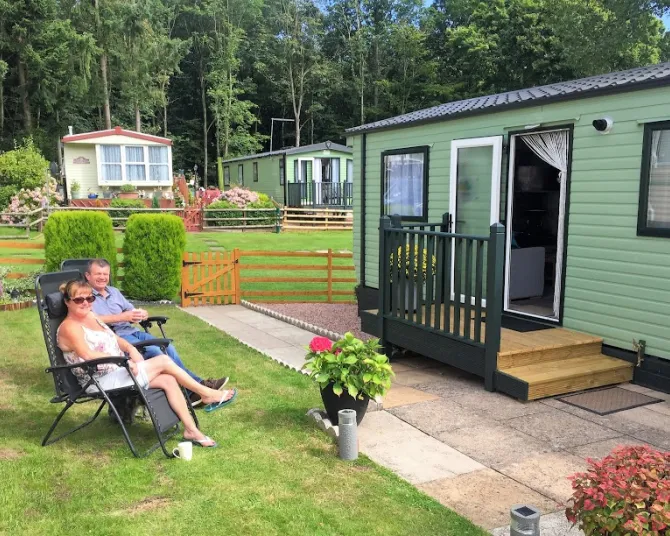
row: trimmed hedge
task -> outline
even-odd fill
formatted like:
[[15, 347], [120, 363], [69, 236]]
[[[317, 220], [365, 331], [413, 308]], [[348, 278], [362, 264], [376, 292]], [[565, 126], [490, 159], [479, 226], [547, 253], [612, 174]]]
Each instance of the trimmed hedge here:
[[[205, 214], [206, 219], [215, 218], [236, 218], [236, 220], [214, 221], [207, 221], [205, 225], [212, 226], [239, 226], [244, 225], [243, 217], [245, 213], [235, 204], [226, 200], [219, 200], [207, 206], [206, 209], [222, 209], [220, 210], [208, 210]], [[261, 218], [257, 220], [251, 220], [246, 223], [250, 226], [259, 226], [263, 225], [267, 226], [276, 224], [277, 216], [275, 212], [270, 212], [266, 210], [259, 211], [249, 210], [254, 208], [263, 209], [275, 209], [276, 207], [266, 194], [259, 194], [259, 201], [251, 202], [246, 205], [246, 214], [247, 218]]]
[[[143, 200], [137, 199], [124, 199], [116, 198], [111, 200], [110, 204], [110, 208], [127, 208], [136, 209], [141, 208], [146, 209], [146, 206]], [[107, 212], [111, 218], [129, 218], [132, 214], [142, 213], [136, 210], [112, 210]], [[117, 220], [112, 222], [114, 227], [123, 227], [126, 222]]]
[[174, 299], [180, 290], [182, 259], [186, 244], [186, 234], [182, 219], [176, 216], [160, 214], [135, 214], [129, 218], [126, 227], [123, 247], [124, 259], [124, 278], [123, 285], [124, 293], [135, 299], [147, 300]]
[[48, 272], [59, 271], [61, 263], [64, 259], [101, 257], [110, 261], [113, 280], [116, 276], [117, 259], [114, 233], [111, 220], [107, 214], [100, 212], [70, 211], [51, 213], [44, 228], [46, 269]]

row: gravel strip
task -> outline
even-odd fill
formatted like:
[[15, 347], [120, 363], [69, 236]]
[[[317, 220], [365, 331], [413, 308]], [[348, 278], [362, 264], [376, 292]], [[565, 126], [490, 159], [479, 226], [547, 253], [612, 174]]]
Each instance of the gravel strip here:
[[329, 331], [340, 334], [350, 331], [353, 335], [362, 340], [368, 340], [374, 337], [361, 331], [361, 326], [357, 311], [357, 304], [337, 304], [285, 303], [281, 304], [273, 303], [263, 303], [258, 305], [282, 315], [288, 316]]

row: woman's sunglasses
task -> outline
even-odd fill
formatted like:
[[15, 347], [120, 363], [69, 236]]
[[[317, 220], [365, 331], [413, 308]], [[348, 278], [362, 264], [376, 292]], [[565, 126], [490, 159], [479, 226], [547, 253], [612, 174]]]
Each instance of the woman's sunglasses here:
[[81, 297], [70, 298], [71, 301], [78, 305], [84, 304], [84, 300], [85, 301], [90, 304], [94, 302], [96, 298], [92, 295], [85, 297]]

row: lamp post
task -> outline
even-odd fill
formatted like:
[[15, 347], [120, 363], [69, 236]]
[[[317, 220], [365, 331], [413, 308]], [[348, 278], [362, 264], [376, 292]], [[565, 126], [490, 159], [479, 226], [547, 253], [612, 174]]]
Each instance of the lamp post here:
[[273, 139], [273, 129], [274, 121], [287, 122], [295, 122], [295, 120], [293, 119], [279, 118], [271, 118], [271, 124], [270, 149], [270, 153], [272, 153]]

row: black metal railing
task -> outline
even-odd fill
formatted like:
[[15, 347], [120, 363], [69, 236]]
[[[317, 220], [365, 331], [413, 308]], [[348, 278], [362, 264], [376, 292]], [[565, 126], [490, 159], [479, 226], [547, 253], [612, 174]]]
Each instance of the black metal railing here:
[[342, 207], [349, 208], [353, 206], [353, 183], [347, 182], [336, 182], [334, 183], [309, 181], [305, 183], [289, 183], [287, 205], [291, 207], [303, 207], [307, 206], [322, 207]]
[[502, 309], [502, 278], [504, 262], [504, 227], [499, 224], [492, 225], [488, 236], [472, 236], [448, 232], [450, 219], [447, 214], [439, 224], [401, 224], [399, 217], [382, 217], [380, 223], [380, 253], [379, 268], [381, 331], [381, 339], [384, 344], [384, 319], [397, 320], [485, 350], [484, 376], [487, 389], [492, 390], [500, 344], [500, 328]]

